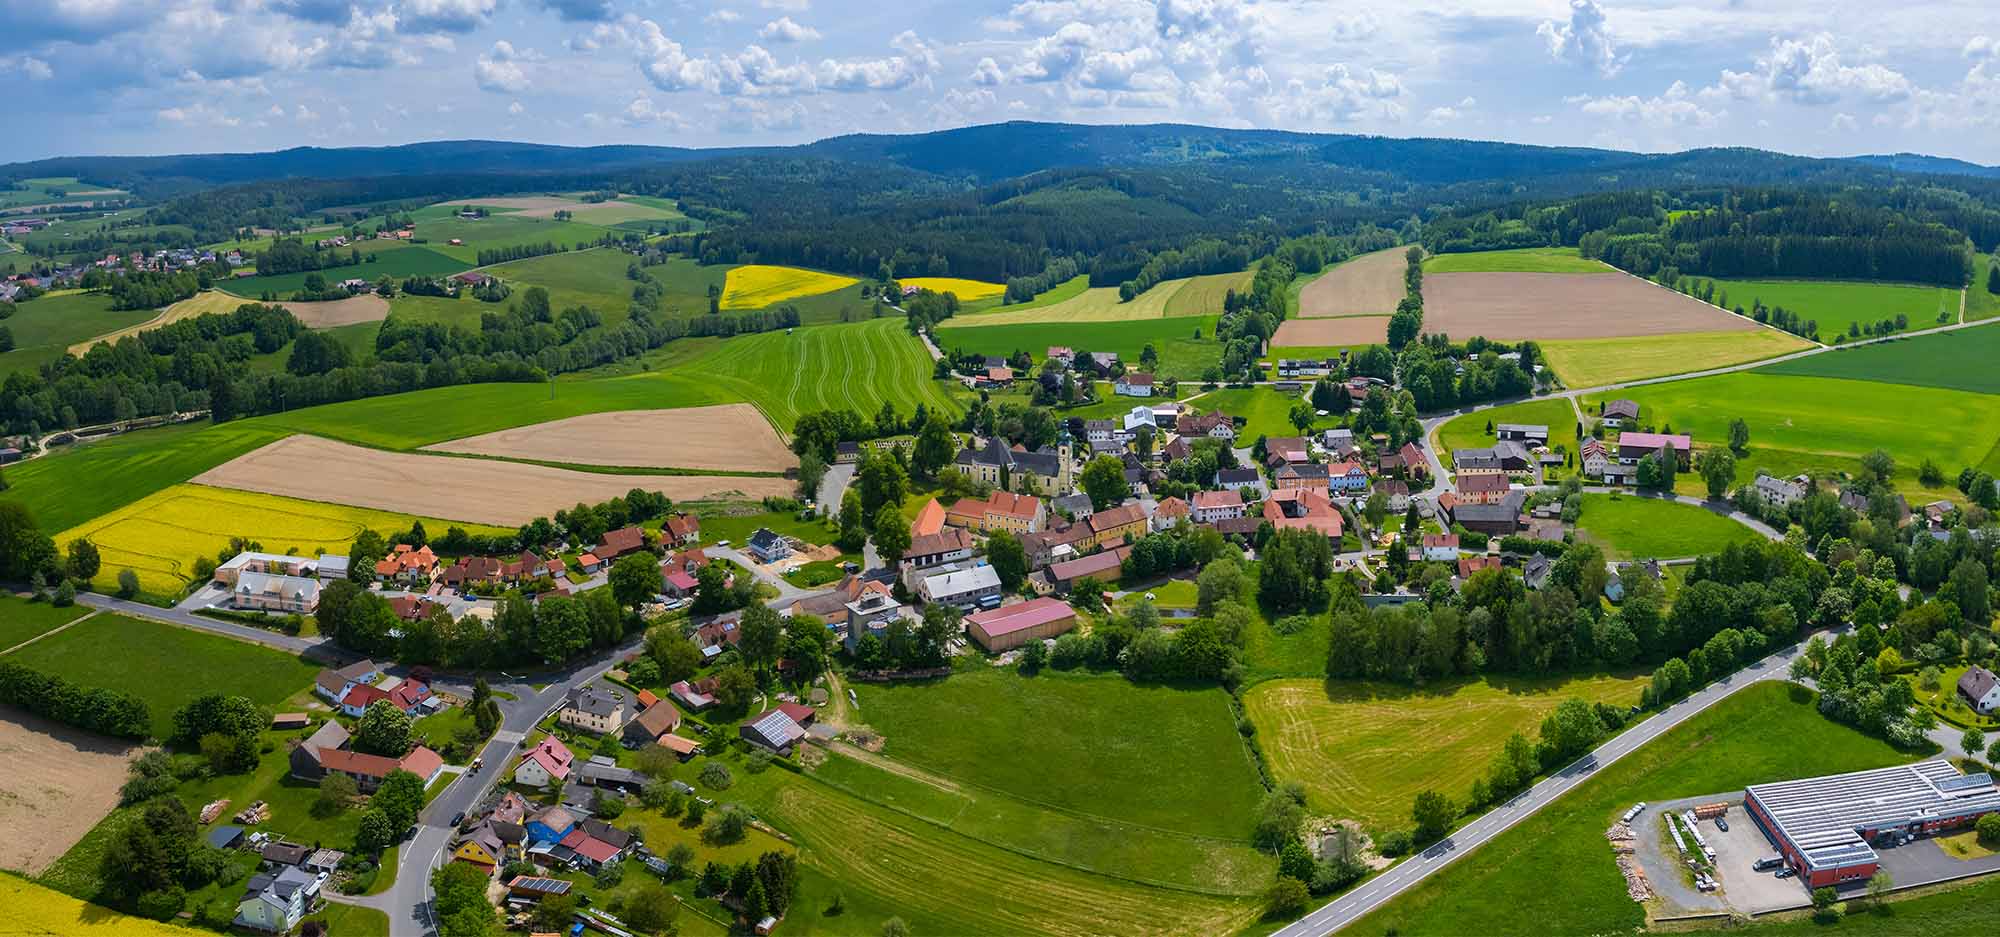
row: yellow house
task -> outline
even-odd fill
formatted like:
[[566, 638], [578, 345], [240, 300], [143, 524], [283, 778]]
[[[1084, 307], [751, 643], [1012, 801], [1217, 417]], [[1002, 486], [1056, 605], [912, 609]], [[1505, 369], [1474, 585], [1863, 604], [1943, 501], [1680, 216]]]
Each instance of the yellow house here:
[[1115, 547], [1124, 544], [1128, 535], [1135, 539], [1144, 536], [1148, 531], [1148, 520], [1140, 503], [1135, 501], [1104, 511], [1094, 513], [1088, 520], [1091, 532], [1088, 544], [1092, 547]]
[[490, 868], [498, 867], [505, 861], [505, 847], [490, 826], [483, 826], [471, 833], [453, 849], [453, 859], [467, 862]]

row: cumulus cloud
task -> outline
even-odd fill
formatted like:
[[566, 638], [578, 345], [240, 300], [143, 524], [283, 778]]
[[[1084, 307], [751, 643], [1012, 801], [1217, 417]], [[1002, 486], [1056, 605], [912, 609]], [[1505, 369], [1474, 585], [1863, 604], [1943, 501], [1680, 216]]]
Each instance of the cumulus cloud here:
[[1606, 18], [1601, 8], [1592, 0], [1570, 0], [1570, 18], [1565, 22], [1543, 21], [1537, 29], [1537, 34], [1545, 42], [1552, 57], [1556, 59], [1590, 66], [1606, 77], [1615, 76], [1625, 62], [1617, 54], [1615, 44], [1606, 27]]
[[230, 115], [211, 105], [204, 102], [197, 102], [192, 104], [162, 109], [156, 112], [160, 121], [179, 125], [206, 127], [236, 127], [241, 123], [240, 119]]
[[999, 85], [1005, 81], [1005, 76], [997, 62], [992, 57], [982, 57], [969, 77], [970, 81], [975, 85], [983, 87], [989, 87]]
[[541, 5], [544, 9], [556, 13], [563, 21], [575, 21], [596, 22], [609, 20], [615, 15], [608, 0], [541, 0]]
[[1477, 105], [1475, 97], [1467, 96], [1454, 106], [1438, 106], [1431, 109], [1426, 115], [1425, 123], [1432, 125], [1439, 125], [1457, 120], [1465, 116]]
[[528, 59], [506, 40], [496, 41], [488, 53], [480, 55], [476, 60], [473, 68], [475, 81], [481, 89], [496, 93], [517, 93], [527, 90], [531, 84], [521, 63]]
[[770, 22], [760, 29], [758, 35], [765, 40], [787, 43], [816, 40], [821, 37], [819, 31], [811, 27], [799, 24], [789, 16], [783, 16], [778, 19]]
[[497, 0], [404, 0], [398, 8], [399, 17], [414, 30], [437, 30], [451, 32], [467, 32], [480, 27], [489, 21], [497, 6]]
[[1916, 88], [1913, 82], [1899, 71], [1878, 63], [1847, 65], [1831, 34], [1821, 33], [1807, 40], [1773, 38], [1769, 53], [1756, 59], [1753, 69], [1741, 72], [1724, 69], [1715, 92], [1739, 99], [1788, 99], [1802, 104], [1825, 105], [1853, 96], [1881, 103], [1909, 98]]
[[519, 100], [511, 102], [507, 110], [509, 114], [517, 116], [522, 114], [527, 110]]
[[1342, 63], [1325, 67], [1317, 83], [1294, 79], [1285, 84], [1283, 92], [1270, 98], [1269, 110], [1280, 123], [1306, 127], [1351, 123], [1362, 120], [1400, 121], [1406, 112], [1402, 102], [1406, 90], [1396, 75], [1371, 68], [1356, 69]]
[[[732, 97], [784, 97], [808, 95], [824, 91], [843, 92], [895, 90], [926, 83], [939, 66], [936, 54], [911, 30], [892, 38], [890, 45], [897, 54], [878, 58], [824, 59], [816, 64], [800, 61], [785, 61], [761, 45], [751, 44], [738, 53], [693, 54], [652, 20], [628, 16], [615, 25], [603, 26], [571, 42], [571, 48], [589, 51], [606, 48], [628, 50], [636, 56], [641, 71], [657, 90], [669, 92], [701, 91]], [[788, 122], [790, 117], [772, 117], [780, 112], [771, 110], [758, 120]]]
[[1661, 95], [1645, 98], [1634, 95], [1618, 96], [1599, 96], [1579, 95], [1566, 99], [1587, 115], [1610, 118], [1621, 121], [1637, 122], [1653, 127], [1672, 126], [1713, 127], [1727, 111], [1710, 111], [1702, 106], [1694, 92], [1683, 81], [1676, 81]]
[[1975, 59], [1992, 58], [2000, 58], [2000, 40], [1996, 40], [1984, 35], [1977, 35], [1968, 40], [1962, 50], [1962, 57]]
[[0, 73], [16, 73], [34, 81], [44, 81], [53, 77], [54, 73], [48, 62], [26, 54], [8, 58], [0, 58]]
[[1836, 132], [1844, 132], [1856, 130], [1859, 126], [1856, 118], [1852, 115], [1844, 113], [1836, 113], [1830, 121], [1829, 128]]
[[763, 8], [791, 12], [804, 12], [810, 8], [810, 0], [761, 0], [760, 4]]

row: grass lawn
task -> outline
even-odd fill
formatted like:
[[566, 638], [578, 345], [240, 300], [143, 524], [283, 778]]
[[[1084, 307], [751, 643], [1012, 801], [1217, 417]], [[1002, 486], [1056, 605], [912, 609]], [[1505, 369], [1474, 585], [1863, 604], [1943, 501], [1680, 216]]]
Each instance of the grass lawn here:
[[455, 326], [469, 330], [478, 330], [482, 313], [488, 312], [503, 313], [507, 303], [488, 303], [472, 298], [468, 293], [456, 298], [400, 294], [390, 299], [390, 316], [400, 323], [433, 323], [449, 327]]
[[[552, 243], [565, 250], [594, 242], [606, 234], [608, 230], [597, 225], [543, 218], [523, 217], [519, 212], [495, 213], [486, 218], [473, 220], [460, 220], [446, 206], [431, 206], [414, 214], [417, 225], [417, 236], [424, 239], [428, 248], [466, 265], [476, 264], [479, 250]], [[455, 238], [464, 241], [463, 245], [451, 246], [449, 241]]]
[[743, 548], [751, 534], [761, 527], [766, 527], [783, 536], [797, 537], [809, 543], [820, 544], [830, 543], [837, 532], [823, 520], [800, 521], [788, 512], [764, 512], [759, 505], [714, 502], [680, 504], [681, 509], [693, 510], [701, 520], [701, 544], [713, 544], [726, 539], [735, 547]]
[[[38, 459], [8, 467], [5, 475], [10, 488], [0, 497], [27, 506], [43, 530], [60, 531], [79, 525], [162, 489], [187, 480], [216, 465], [287, 435], [286, 431], [253, 421], [241, 421], [218, 426], [205, 422], [128, 433], [65, 448]], [[76, 479], [91, 479], [90, 485], [78, 485]]]
[[158, 313], [151, 309], [113, 311], [109, 293], [78, 293], [51, 295], [16, 304], [14, 315], [0, 323], [13, 332], [15, 348], [0, 354], [0, 372], [19, 370], [33, 371], [42, 364], [59, 359], [71, 344], [146, 322]]
[[1964, 294], [1964, 316], [1966, 321], [1980, 320], [2000, 316], [2000, 295], [1987, 290], [1989, 272], [1994, 262], [1994, 256], [1989, 254], [1975, 254], [1973, 281]]
[[[1738, 479], [1752, 479], [1759, 467], [1780, 478], [1801, 472], [1859, 471], [1858, 457], [1880, 446], [1899, 463], [1894, 478], [1906, 492], [1931, 500], [1914, 482], [1922, 460], [1932, 458], [1949, 474], [1987, 459], [2000, 432], [2000, 396], [1917, 386], [1754, 372], [1742, 372], [1619, 390], [1602, 397], [1629, 397], [1642, 404], [1646, 421], [1692, 435], [1697, 446], [1724, 442], [1731, 418], [1744, 418], [1750, 430], [1750, 452], [1738, 460]], [[1684, 491], [1700, 492], [1700, 479], [1689, 472], [1683, 479]], [[1587, 413], [1599, 406], [1599, 394], [1582, 401]]]
[[1663, 499], [1610, 494], [1589, 493], [1582, 495], [1582, 513], [1577, 524], [1578, 535], [1603, 547], [1609, 559], [1651, 558], [1673, 558], [1712, 554], [1733, 543], [1754, 541], [1761, 536], [1743, 524], [1701, 508]]
[[1244, 693], [1244, 704], [1276, 777], [1305, 784], [1311, 810], [1356, 820], [1377, 831], [1409, 827], [1412, 799], [1430, 787], [1462, 801], [1472, 780], [1515, 731], [1534, 739], [1542, 719], [1567, 697], [1624, 705], [1634, 705], [1648, 677], [1641, 674], [1550, 678], [1519, 678], [1500, 676], [1442, 682], [1423, 688], [1367, 681], [1328, 681], [1321, 678], [1285, 679], [1259, 683]]
[[[1301, 394], [1282, 393], [1269, 387], [1226, 388], [1200, 395], [1190, 404], [1203, 412], [1217, 410], [1234, 417], [1241, 417], [1247, 422], [1239, 428], [1236, 446], [1250, 446], [1259, 436], [1272, 437], [1299, 436], [1301, 431], [1289, 419], [1292, 408], [1306, 398]], [[1330, 425], [1337, 421], [1329, 416], [1323, 421]]]
[[840, 562], [830, 561], [816, 561], [805, 564], [785, 576], [786, 580], [796, 586], [809, 589], [816, 588], [836, 582], [843, 578], [846, 574], [841, 562], [858, 562], [858, 557]]
[[[410, 518], [396, 513], [183, 483], [170, 487], [56, 535], [58, 544], [86, 538], [99, 546], [103, 564], [99, 577], [108, 584], [122, 568], [135, 570], [144, 593], [173, 598], [192, 580], [194, 559], [226, 552], [233, 537], [241, 537], [260, 543], [265, 551], [312, 556], [327, 552], [343, 554], [365, 528], [387, 533], [409, 528]], [[426, 528], [443, 531], [455, 525], [475, 533], [506, 534], [501, 528], [423, 517]]]
[[1774, 364], [1758, 370], [1762, 374], [1839, 378], [1967, 391], [1984, 394], [2000, 394], [2000, 370], [1990, 365], [2000, 353], [2000, 325], [1919, 336], [1837, 350]]
[[1969, 668], [1968, 663], [1942, 666], [1938, 690], [1927, 690], [1918, 685], [1918, 673], [1914, 672], [1904, 675], [1904, 679], [1911, 684], [1913, 694], [1918, 703], [1931, 709], [1946, 726], [1960, 728], [1977, 728], [1989, 734], [2000, 732], [2000, 715], [1980, 716], [1964, 704], [1964, 697], [1956, 691], [1957, 682]]
[[1850, 324], [1865, 325], [1893, 319], [1899, 314], [1906, 316], [1906, 330], [1929, 328], [1944, 322], [1956, 321], [1960, 302], [1959, 290], [1926, 285], [1858, 281], [1774, 279], [1758, 280], [1713, 279], [1717, 290], [1716, 303], [1732, 310], [1740, 306], [1748, 312], [1759, 299], [1767, 307], [1782, 307], [1797, 314], [1801, 321], [1817, 321], [1821, 341], [1831, 343], [1839, 336], [1848, 334]]
[[1488, 424], [1515, 423], [1548, 426], [1551, 446], [1562, 446], [1574, 453], [1580, 446], [1576, 439], [1577, 416], [1567, 398], [1547, 398], [1496, 407], [1458, 416], [1440, 426], [1436, 432], [1438, 457], [1447, 468], [1452, 467], [1451, 452], [1456, 449], [1489, 447], [1497, 441], [1496, 436], [1486, 430]]
[[0, 594], [0, 651], [5, 651], [74, 620], [89, 612], [90, 608], [74, 605], [60, 609], [47, 602], [30, 602], [10, 594]]
[[2000, 921], [2000, 877], [1987, 876], [1968, 884], [1940, 892], [1860, 908], [1850, 903], [1847, 915], [1835, 925], [1820, 924], [1807, 917], [1756, 922], [1719, 931], [1689, 932], [1694, 933], [1725, 933], [1755, 937], [1804, 937], [1808, 935], [1930, 935], [1990, 933]]
[[1117, 322], [1035, 322], [1013, 325], [988, 325], [983, 315], [960, 315], [941, 324], [936, 331], [936, 341], [947, 353], [956, 350], [986, 354], [1008, 355], [1022, 349], [1039, 363], [1049, 346], [1067, 346], [1078, 352], [1113, 352], [1135, 366], [1146, 344], [1153, 344], [1160, 357], [1156, 374], [1188, 381], [1201, 379], [1208, 368], [1220, 366], [1222, 347], [1214, 340], [1216, 316], [1197, 316]]
[[858, 687], [861, 718], [886, 737], [885, 755], [963, 784], [990, 788], [1033, 804], [1117, 821], [1230, 839], [1247, 837], [1262, 790], [1221, 691], [1135, 685], [1120, 676], [1046, 672], [1030, 679], [1008, 670], [987, 669], [922, 684]]
[[216, 690], [244, 696], [263, 706], [276, 705], [310, 684], [320, 665], [272, 649], [161, 623], [104, 613], [6, 656], [7, 661], [62, 676], [81, 686], [120, 689], [136, 694], [148, 703], [157, 735], [171, 735], [173, 712], [192, 698]]
[[1433, 254], [1423, 261], [1424, 273], [1493, 272], [1591, 273], [1609, 273], [1612, 269], [1599, 261], [1583, 258], [1576, 248], [1557, 247], [1553, 248], [1529, 248], [1460, 253]]
[[388, 915], [375, 909], [329, 902], [326, 908], [320, 913], [307, 916], [304, 921], [320, 921], [332, 937], [367, 937], [371, 935], [387, 934], [391, 925]]
[[[347, 350], [352, 361], [357, 364], [365, 363], [371, 358], [375, 348], [376, 337], [380, 330], [381, 322], [364, 322], [322, 330], [322, 334], [333, 339]], [[286, 372], [287, 363], [293, 351], [296, 341], [286, 344], [270, 354], [255, 355], [247, 363], [249, 370], [259, 374], [281, 374]]]
[[1628, 897], [1603, 833], [1632, 803], [1737, 791], [1749, 784], [1876, 768], [1911, 761], [1913, 756], [1818, 715], [1814, 693], [1791, 684], [1760, 681], [1593, 775], [1556, 801], [1350, 927], [1353, 934], [1492, 935], [1598, 934], [1635, 931], [1644, 923], [1643, 908]]
[[1808, 341], [1777, 330], [1761, 329], [1753, 331], [1725, 331], [1594, 339], [1553, 340], [1540, 342], [1546, 361], [1569, 388], [1582, 388], [1729, 366], [1759, 360], [1813, 347]]
[[965, 314], [961, 318], [969, 324], [985, 326], [1062, 323], [1127, 321], [1214, 315], [1220, 315], [1225, 297], [1230, 290], [1245, 292], [1254, 274], [1248, 271], [1162, 281], [1128, 301], [1121, 300], [1118, 286], [1088, 288], [1061, 301], [996, 307], [990, 311]]

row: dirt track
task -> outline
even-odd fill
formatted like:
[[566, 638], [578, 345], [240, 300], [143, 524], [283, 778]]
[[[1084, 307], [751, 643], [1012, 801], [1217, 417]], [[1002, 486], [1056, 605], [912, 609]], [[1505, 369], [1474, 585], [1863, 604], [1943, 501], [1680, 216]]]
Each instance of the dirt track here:
[[662, 467], [740, 471], [782, 471], [797, 466], [797, 459], [758, 410], [747, 403], [692, 408], [597, 413], [438, 443], [424, 448], [433, 451], [480, 454], [530, 460], [627, 467]]
[[1757, 329], [1757, 323], [1623, 273], [1579, 274], [1507, 272], [1429, 274], [1424, 278], [1424, 331], [1462, 341], [1476, 335], [1495, 340], [1598, 338]]
[[1309, 318], [1352, 315], [1393, 313], [1405, 294], [1406, 248], [1396, 247], [1366, 254], [1335, 266], [1300, 290], [1299, 316]]
[[1336, 318], [1297, 318], [1287, 320], [1280, 325], [1271, 342], [1272, 347], [1348, 346], [1353, 345], [1381, 344], [1385, 341], [1389, 316], [1351, 316]]
[[15, 709], [0, 707], [0, 763], [7, 766], [0, 774], [0, 833], [0, 867], [36, 875], [58, 859], [117, 805], [126, 765], [139, 750], [118, 741], [70, 728]]
[[658, 491], [677, 501], [738, 495], [751, 499], [792, 493], [794, 483], [781, 477], [752, 477], [600, 474], [511, 462], [374, 450], [304, 435], [292, 435], [197, 475], [194, 483], [412, 514], [512, 527], [580, 503], [596, 503], [638, 488]]

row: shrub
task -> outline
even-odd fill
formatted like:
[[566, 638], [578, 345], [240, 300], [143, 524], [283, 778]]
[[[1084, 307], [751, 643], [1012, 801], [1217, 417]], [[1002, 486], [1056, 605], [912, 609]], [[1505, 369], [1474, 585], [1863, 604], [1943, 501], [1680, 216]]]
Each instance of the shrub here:
[[56, 587], [51, 600], [53, 605], [57, 607], [69, 607], [75, 603], [76, 587], [72, 580], [65, 579]]
[[117, 593], [120, 598], [130, 599], [138, 593], [140, 586], [136, 572], [130, 569], [122, 569], [117, 576]]
[[733, 784], [733, 776], [727, 767], [720, 762], [710, 761], [702, 770], [698, 776], [701, 783], [714, 790], [720, 791], [729, 789]]
[[179, 886], [173, 886], [166, 889], [150, 891], [141, 894], [137, 900], [134, 910], [141, 916], [164, 922], [171, 919], [181, 911], [186, 901], [185, 891]]
[[1303, 632], [1311, 626], [1311, 617], [1303, 615], [1292, 615], [1279, 618], [1272, 626], [1276, 633], [1289, 636]]
[[1979, 843], [1984, 846], [1991, 847], [2000, 847], [2000, 813], [1989, 813], [1979, 819], [1975, 827]]
[[1307, 886], [1298, 879], [1281, 875], [1265, 893], [1265, 912], [1267, 917], [1273, 919], [1287, 919], [1296, 917], [1303, 913], [1310, 896]]
[[1410, 851], [1412, 843], [1412, 834], [1407, 830], [1395, 830], [1383, 834], [1375, 840], [1378, 853], [1387, 858], [1395, 858], [1406, 854]]
[[759, 774], [770, 767], [774, 757], [770, 751], [761, 748], [752, 751], [746, 760], [745, 770], [752, 774]]

